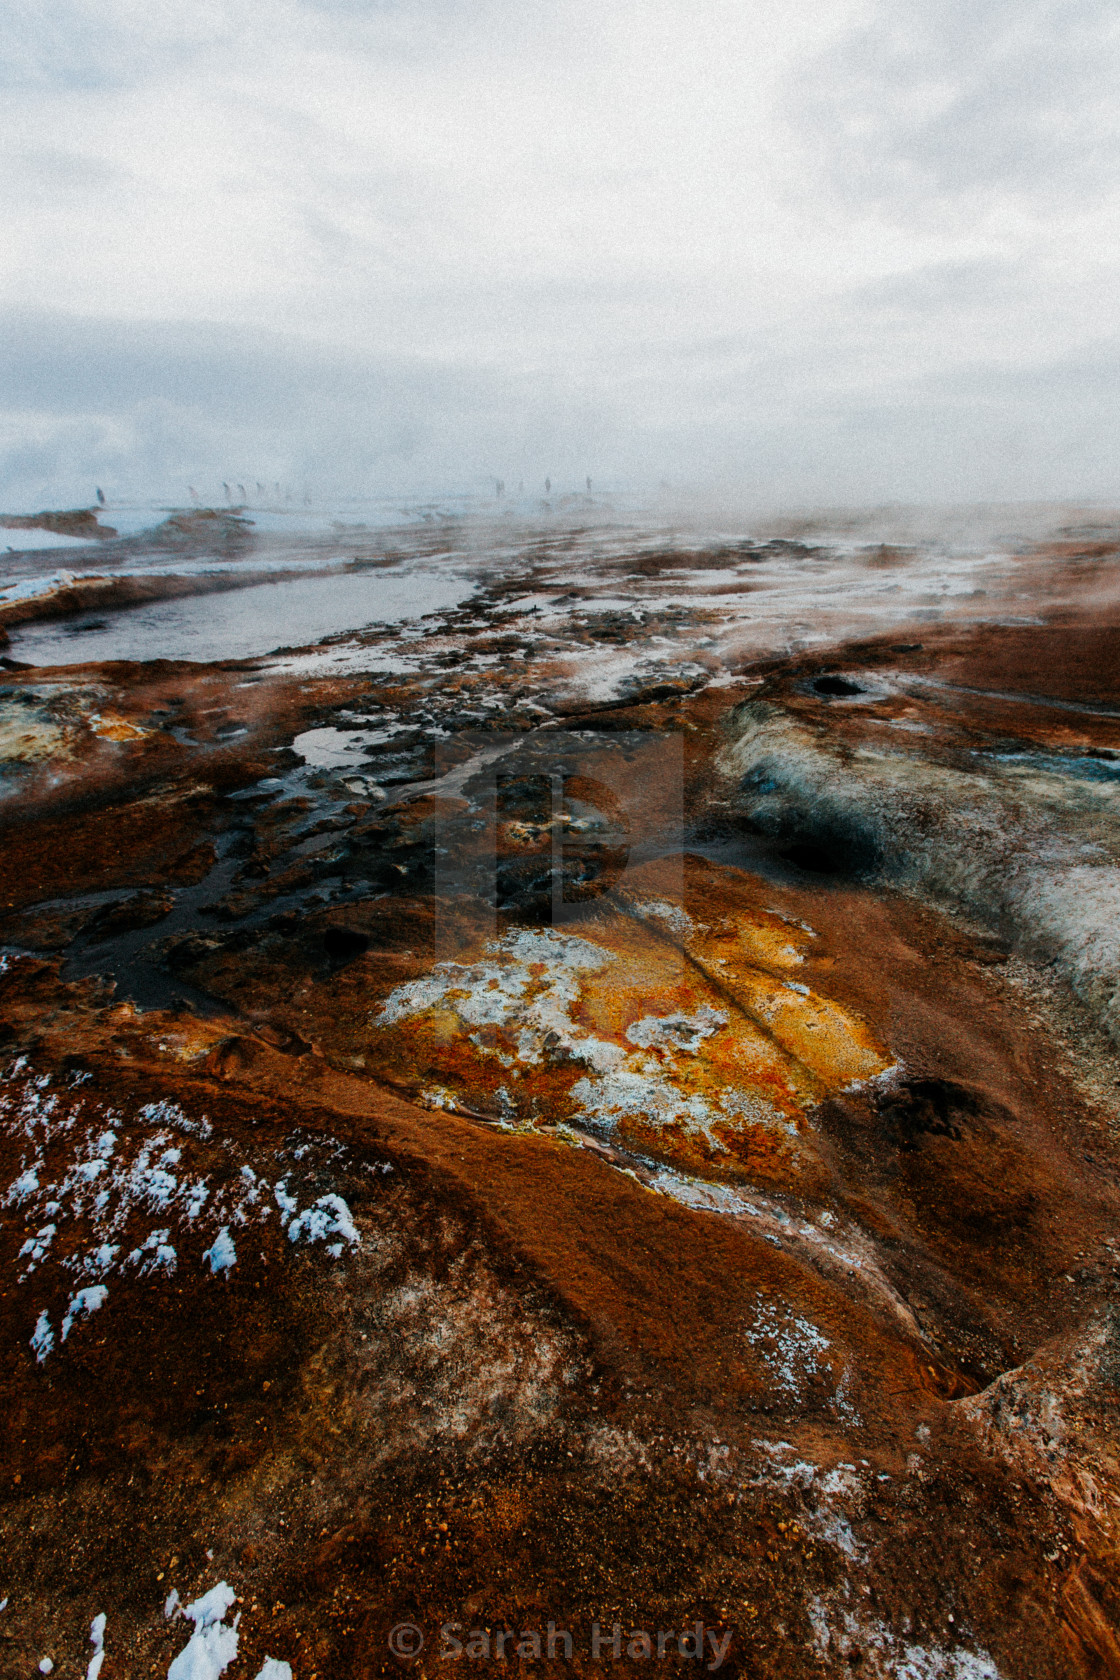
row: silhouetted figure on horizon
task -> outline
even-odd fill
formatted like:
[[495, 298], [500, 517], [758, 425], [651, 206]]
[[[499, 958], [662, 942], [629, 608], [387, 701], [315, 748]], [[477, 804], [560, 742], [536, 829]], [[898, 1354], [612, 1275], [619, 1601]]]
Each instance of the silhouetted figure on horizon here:
[[545, 484], [546, 495], [551, 494], [551, 481], [550, 477], [546, 477]]
[[99, 485], [96, 489], [98, 504], [103, 508], [106, 504], [106, 499], [103, 491]]

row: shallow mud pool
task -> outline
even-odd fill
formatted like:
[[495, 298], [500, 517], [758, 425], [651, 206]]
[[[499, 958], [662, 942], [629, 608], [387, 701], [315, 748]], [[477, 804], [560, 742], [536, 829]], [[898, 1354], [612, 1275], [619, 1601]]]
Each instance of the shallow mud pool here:
[[297, 635], [302, 643], [368, 624], [410, 622], [436, 610], [456, 608], [472, 587], [450, 567], [425, 575], [418, 566], [403, 572], [386, 566], [373, 572], [307, 567], [307, 575], [255, 582], [250, 574], [243, 587], [200, 602], [199, 597], [153, 602], [105, 617], [94, 612], [20, 629], [12, 637], [12, 655], [37, 667], [123, 660], [175, 659], [207, 662], [243, 658], [267, 652]]
[[721, 1673], [779, 1680], [854, 1674], [927, 1680], [1050, 1680], [1120, 1674], [1120, 1318], [1120, 515], [1067, 508], [677, 526], [591, 497], [561, 508], [401, 510], [368, 518], [170, 511], [94, 530], [87, 514], [43, 516], [68, 551], [13, 544], [0, 592], [0, 1215], [4, 1360], [0, 1672], [326, 1679], [406, 1673]]

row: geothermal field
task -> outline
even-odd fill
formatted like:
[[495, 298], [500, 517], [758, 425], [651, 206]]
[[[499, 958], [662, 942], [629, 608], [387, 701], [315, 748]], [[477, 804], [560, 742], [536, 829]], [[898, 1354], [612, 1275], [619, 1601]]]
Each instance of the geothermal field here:
[[335, 510], [105, 510], [1, 519], [0, 1194], [3, 1467], [0, 1671], [5, 1675], [331, 1680], [388, 1675], [721, 1675], [754, 1680], [1088, 1680], [1120, 1671], [1120, 515], [1097, 506], [994, 507], [756, 519], [640, 512], [591, 495], [530, 503]]

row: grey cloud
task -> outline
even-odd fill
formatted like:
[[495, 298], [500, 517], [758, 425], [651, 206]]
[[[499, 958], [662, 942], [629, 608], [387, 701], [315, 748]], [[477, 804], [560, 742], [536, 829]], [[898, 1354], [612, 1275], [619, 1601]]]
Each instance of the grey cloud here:
[[1063, 362], [1028, 373], [979, 366], [951, 384], [934, 376], [896, 380], [875, 391], [788, 403], [759, 391], [764, 417], [746, 418], [750, 410], [740, 400], [724, 415], [713, 405], [708, 412], [712, 480], [740, 486], [773, 503], [846, 502], [1100, 498], [1115, 484], [1114, 419], [1120, 388], [1120, 367], [1115, 358], [1109, 366]]
[[698, 483], [733, 480], [768, 500], [1105, 495], [1114, 480], [1113, 421], [1120, 392], [1120, 355], [1114, 343], [1016, 368], [975, 360], [950, 370], [923, 371], [903, 358], [876, 378], [865, 377], [853, 346], [787, 343], [760, 333], [656, 360], [639, 350], [619, 370], [624, 397], [552, 374], [516, 377], [478, 366], [335, 354], [295, 340], [182, 324], [155, 326], [25, 317], [0, 324], [7, 416], [0, 415], [0, 504], [85, 499], [95, 481], [125, 492], [183, 499], [188, 482], [213, 496], [221, 479], [281, 479], [319, 494], [445, 488], [479, 483], [492, 473], [508, 478], [584, 474], [649, 483], [664, 473]]
[[140, 324], [24, 314], [0, 319], [0, 440], [0, 505], [88, 497], [90, 482], [107, 482], [131, 493], [183, 497], [187, 483], [205, 484], [209, 495], [223, 478], [311, 482], [323, 494], [471, 483], [496, 471], [506, 476], [565, 467], [582, 475], [603, 423], [602, 404], [586, 405], [548, 380], [518, 381], [483, 366], [334, 352], [302, 341], [204, 324]]
[[1115, 171], [1120, 139], [1115, 93], [1120, 69], [1120, 21], [1110, 0], [998, 0], [979, 6], [972, 0], [930, 0], [918, 7], [905, 0], [879, 0], [870, 21], [793, 77], [798, 108], [807, 130], [825, 144], [833, 178], [850, 192], [922, 200], [925, 195], [1000, 191], [1032, 195], [1090, 191]]
[[143, 77], [155, 65], [184, 50], [184, 29], [167, 26], [169, 20], [155, 12], [141, 18], [135, 10], [123, 5], [98, 5], [95, 0], [13, 0], [0, 12], [0, 86], [11, 88], [68, 88], [75, 91], [127, 85]]
[[225, 54], [231, 66], [247, 65], [278, 40], [340, 46], [396, 57], [430, 53], [473, 35], [509, 9], [505, 0], [487, 0], [467, 9], [456, 0], [195, 0], [194, 5], [138, 5], [129, 0], [11, 0], [0, 11], [0, 87], [84, 90], [130, 87], [163, 72], [189, 66], [193, 61]]
[[208, 324], [132, 322], [21, 313], [0, 319], [0, 360], [6, 397], [13, 408], [47, 407], [61, 414], [84, 413], [91, 409], [122, 410], [139, 402], [166, 401], [186, 408], [203, 406], [223, 421], [271, 419], [290, 412], [294, 403], [329, 399], [343, 408], [370, 401], [371, 393], [397, 384], [403, 367], [422, 401], [440, 381], [440, 373], [406, 361], [380, 360], [328, 350], [254, 330]]
[[19, 189], [26, 193], [43, 192], [53, 195], [97, 191], [107, 188], [125, 188], [134, 177], [131, 172], [103, 158], [47, 147], [27, 148], [13, 159], [14, 169], [7, 190], [11, 191], [18, 181]]

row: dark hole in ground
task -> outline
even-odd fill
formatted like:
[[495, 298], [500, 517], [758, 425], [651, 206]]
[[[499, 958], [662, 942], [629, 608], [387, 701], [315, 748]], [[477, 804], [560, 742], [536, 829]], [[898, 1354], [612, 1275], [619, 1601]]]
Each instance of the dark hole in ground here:
[[811, 874], [864, 878], [875, 873], [883, 864], [882, 851], [874, 835], [860, 828], [855, 820], [843, 826], [817, 820], [802, 813], [802, 820], [785, 823], [775, 836], [780, 848], [778, 855], [783, 861]]
[[[797, 806], [775, 813], [765, 806], [755, 807], [754, 818], [773, 839], [776, 857], [799, 869], [816, 875], [866, 878], [876, 874], [884, 864], [882, 847], [874, 831], [857, 811], [833, 812]], [[756, 787], [764, 796], [781, 789], [770, 777], [765, 775]]]
[[843, 873], [846, 868], [846, 860], [834, 849], [814, 841], [799, 841], [783, 850], [780, 855], [783, 860], [804, 871], [817, 874], [832, 875]]
[[816, 694], [827, 697], [849, 697], [861, 694], [866, 691], [849, 679], [836, 675], [823, 675], [815, 678], [811, 686]]
[[329, 957], [335, 960], [346, 960], [356, 957], [369, 949], [370, 939], [365, 934], [349, 928], [332, 926], [325, 931], [323, 938], [323, 947]]

